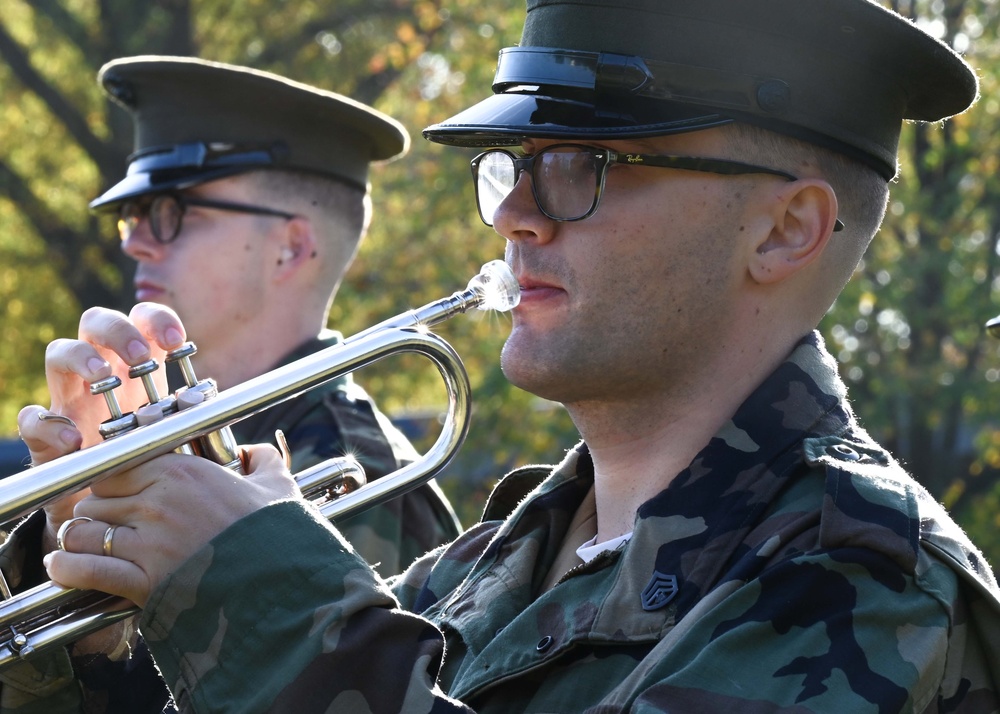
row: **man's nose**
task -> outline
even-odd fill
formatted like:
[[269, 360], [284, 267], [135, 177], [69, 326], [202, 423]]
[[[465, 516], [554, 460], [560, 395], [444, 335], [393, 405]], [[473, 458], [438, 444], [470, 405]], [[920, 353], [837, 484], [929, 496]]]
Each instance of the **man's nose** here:
[[154, 260], [161, 256], [166, 246], [156, 240], [153, 234], [148, 216], [143, 216], [134, 223], [131, 229], [122, 234], [121, 250], [136, 261], [149, 260]]
[[542, 213], [535, 200], [529, 172], [522, 171], [513, 189], [499, 204], [494, 215], [494, 229], [502, 236], [512, 241], [531, 240], [546, 242], [550, 239], [556, 223]]

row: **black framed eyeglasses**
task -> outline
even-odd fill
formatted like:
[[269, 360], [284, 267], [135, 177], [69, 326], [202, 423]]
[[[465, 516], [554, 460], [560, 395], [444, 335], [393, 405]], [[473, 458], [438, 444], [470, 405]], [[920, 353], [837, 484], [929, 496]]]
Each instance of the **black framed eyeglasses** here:
[[[522, 157], [504, 149], [492, 149], [477, 156], [471, 162], [479, 214], [485, 225], [492, 226], [496, 211], [501, 203], [513, 190], [522, 172], [529, 171], [533, 197], [542, 214], [555, 221], [578, 221], [593, 215], [598, 207], [604, 186], [607, 169], [611, 164], [665, 168], [729, 175], [764, 174], [772, 175], [794, 182], [798, 177], [784, 171], [731, 160], [683, 156], [619, 153], [608, 149], [576, 144], [555, 144], [547, 147], [530, 156]], [[838, 218], [834, 231], [843, 230], [844, 224]]]
[[118, 227], [121, 240], [125, 241], [129, 238], [143, 218], [148, 216], [152, 235], [160, 244], [169, 244], [177, 238], [181, 231], [183, 216], [189, 206], [201, 207], [219, 210], [282, 218], [286, 220], [295, 219], [297, 215], [283, 211], [246, 204], [197, 198], [177, 193], [163, 193], [155, 196], [151, 199], [126, 201], [120, 208]]

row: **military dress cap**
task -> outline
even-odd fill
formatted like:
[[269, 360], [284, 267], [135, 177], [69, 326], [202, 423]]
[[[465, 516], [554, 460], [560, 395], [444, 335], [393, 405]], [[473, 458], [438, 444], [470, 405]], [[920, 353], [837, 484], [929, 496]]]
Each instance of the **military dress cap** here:
[[129, 198], [148, 193], [178, 189], [256, 169], [285, 169], [317, 173], [366, 187], [369, 163], [399, 156], [408, 148], [409, 136], [401, 124], [386, 115], [349, 98], [257, 70], [185, 57], [139, 56], [112, 61], [100, 69], [98, 80], [107, 94], [131, 113], [135, 129], [135, 142], [126, 177], [90, 204], [95, 209], [113, 209]]
[[977, 97], [978, 83], [974, 72], [954, 51], [907, 20], [869, 0], [528, 0], [526, 21], [520, 46], [502, 50], [490, 98], [423, 132], [431, 141], [462, 146], [516, 145], [524, 137], [587, 139], [636, 138], [691, 131], [740, 120], [833, 149], [869, 164], [888, 179], [895, 174], [898, 139], [903, 120], [936, 121], [964, 111]]

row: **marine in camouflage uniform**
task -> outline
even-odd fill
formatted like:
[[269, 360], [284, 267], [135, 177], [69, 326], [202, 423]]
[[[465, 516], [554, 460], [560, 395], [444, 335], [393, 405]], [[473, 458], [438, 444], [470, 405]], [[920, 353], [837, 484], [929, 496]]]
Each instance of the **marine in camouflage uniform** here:
[[[337, 229], [338, 251], [353, 253], [363, 222], [360, 217], [370, 162], [399, 156], [409, 143], [405, 129], [389, 117], [344, 97], [249, 69], [186, 58], [144, 56], [117, 60], [103, 67], [98, 79], [107, 96], [127, 108], [135, 123], [135, 147], [127, 175], [91, 204], [96, 211], [116, 211], [135, 199], [140, 202], [249, 172], [275, 170], [294, 176], [304, 174], [355, 187], [356, 195], [329, 191], [323, 196], [338, 202], [328, 210], [344, 213], [340, 222], [331, 222], [325, 212], [314, 230]], [[140, 642], [126, 629], [71, 648], [72, 658], [61, 652], [0, 674], [0, 712], [58, 711], [56, 700], [64, 701], [67, 711], [90, 710], [120, 712], [160, 710], [169, 695]], [[357, 456], [371, 481], [417, 458], [415, 450], [348, 375], [233, 425], [239, 444], [272, 442], [279, 428], [288, 440], [293, 470], [300, 471], [329, 458], [349, 453]], [[396, 575], [420, 555], [456, 537], [461, 528], [441, 490], [433, 483], [337, 524], [359, 553], [384, 576]], [[40, 561], [45, 516], [40, 510], [18, 527], [0, 550], [0, 567], [16, 593], [48, 580]], [[328, 331], [302, 345], [272, 336], [280, 348], [290, 350], [282, 365], [338, 343], [340, 336]], [[332, 275], [335, 258], [322, 255], [326, 270], [309, 293], [334, 292], [341, 275]], [[129, 685], [111, 693], [102, 682], [123, 676]], [[271, 336], [271, 325], [257, 318], [256, 331]], [[184, 384], [171, 367], [169, 378], [173, 389]], [[179, 236], [179, 240], [206, 239], [203, 235]], [[339, 256], [324, 243], [322, 253]], [[178, 236], [160, 237], [155, 240], [168, 243]], [[222, 264], [233, 256], [214, 255]], [[189, 264], [199, 254], [185, 253]]]
[[[592, 465], [584, 443], [554, 470], [533, 466], [508, 475], [493, 494], [483, 520], [446, 549], [420, 561], [389, 591], [322, 521], [297, 503], [273, 505], [237, 523], [186, 564], [148, 602], [140, 627], [182, 711], [484, 712], [948, 712], [987, 713], [1000, 709], [1000, 594], [990, 569], [952, 520], [854, 420], [833, 360], [813, 334], [759, 387], [681, 474], [640, 509], [631, 541], [567, 572], [550, 590], [543, 589], [574, 514], [592, 485]], [[267, 537], [277, 531], [297, 533], [294, 553]]]

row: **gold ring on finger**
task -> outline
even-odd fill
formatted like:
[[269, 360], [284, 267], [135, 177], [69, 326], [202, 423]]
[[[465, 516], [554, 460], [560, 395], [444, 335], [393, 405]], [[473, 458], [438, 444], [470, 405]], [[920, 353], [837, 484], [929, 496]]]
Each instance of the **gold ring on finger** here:
[[70, 529], [74, 526], [84, 522], [90, 522], [93, 520], [88, 517], [74, 517], [63, 522], [58, 529], [56, 537], [56, 542], [58, 550], [66, 551], [65, 542], [66, 537]]
[[103, 540], [103, 555], [108, 556], [112, 556], [113, 539], [115, 531], [118, 527], [117, 525], [111, 525], [105, 532]]

